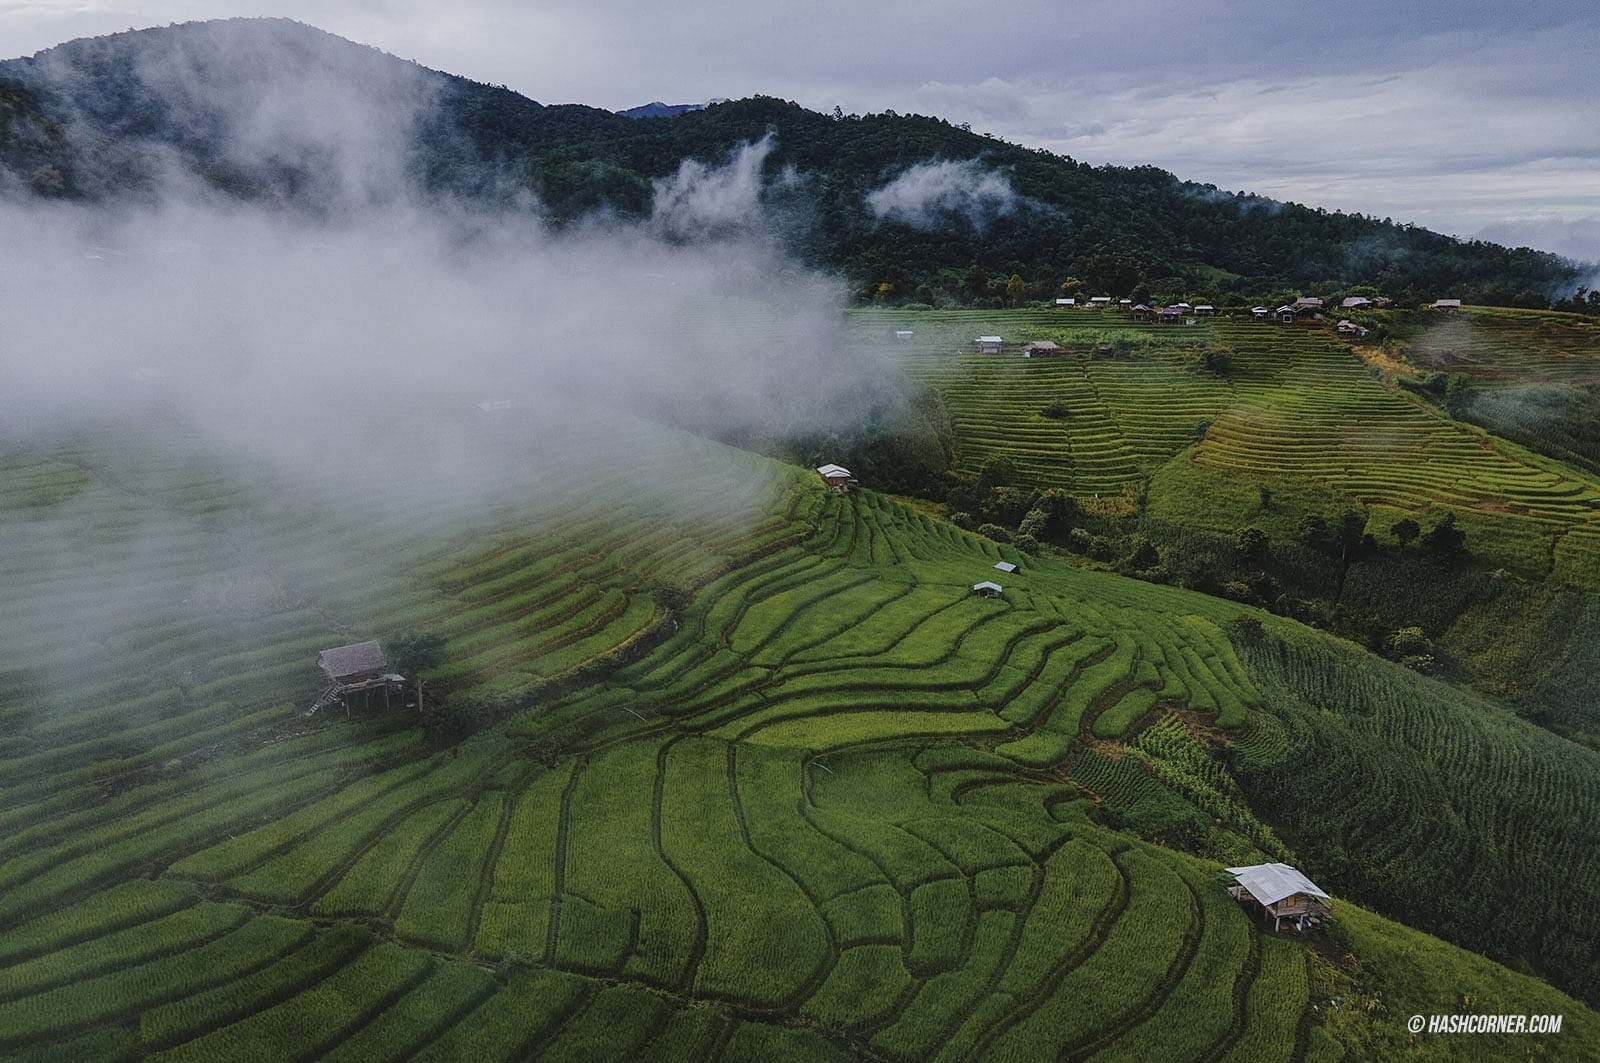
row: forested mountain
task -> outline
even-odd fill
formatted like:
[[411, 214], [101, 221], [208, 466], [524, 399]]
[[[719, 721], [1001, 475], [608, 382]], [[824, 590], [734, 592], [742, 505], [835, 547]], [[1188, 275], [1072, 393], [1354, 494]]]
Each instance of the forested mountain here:
[[[27, 58], [0, 63], [0, 173], [43, 196], [106, 198], [146, 195], [176, 171], [232, 196], [277, 199], [316, 209], [328, 205], [328, 173], [353, 160], [362, 166], [363, 192], [420, 186], [435, 194], [506, 197], [531, 190], [557, 222], [604, 210], [635, 216], [650, 211], [654, 180], [675, 171], [685, 159], [722, 162], [736, 146], [768, 138], [766, 196], [792, 249], [810, 264], [843, 273], [865, 301], [988, 305], [1054, 296], [1069, 276], [1094, 293], [1202, 296], [1213, 301], [1261, 299], [1286, 291], [1328, 291], [1366, 284], [1402, 300], [1452, 295], [1483, 303], [1535, 305], [1573, 290], [1580, 270], [1552, 254], [1448, 237], [1418, 227], [1221, 191], [1152, 167], [1097, 166], [985, 136], [932, 116], [822, 114], [770, 97], [736, 100], [669, 117], [629, 117], [582, 105], [545, 106], [509, 90], [437, 72], [291, 21], [256, 19], [178, 25], [71, 42]], [[956, 162], [913, 190], [915, 210], [873, 199], [913, 167]], [[316, 137], [320, 128], [354, 115], [363, 131], [357, 143], [330, 145]], [[288, 84], [287, 110], [267, 114], [259, 106], [260, 89]], [[404, 142], [403, 165], [375, 177], [370, 166]]]

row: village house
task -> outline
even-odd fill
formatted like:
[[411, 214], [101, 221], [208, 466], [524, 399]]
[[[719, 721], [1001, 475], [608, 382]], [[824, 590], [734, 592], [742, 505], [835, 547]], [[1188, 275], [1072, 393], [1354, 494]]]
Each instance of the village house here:
[[979, 353], [990, 354], [997, 354], [1001, 352], [1003, 341], [1000, 336], [980, 336], [974, 342]]
[[1055, 299], [1055, 306], [1059, 308], [1072, 308], [1077, 306], [1077, 300], [1073, 297], [1065, 297]]
[[982, 581], [973, 585], [972, 591], [984, 597], [991, 598], [998, 598], [1002, 596], [1002, 586], [991, 581]]
[[1357, 310], [1370, 308], [1374, 306], [1373, 300], [1362, 296], [1353, 296], [1344, 298], [1341, 303], [1341, 308], [1348, 310]]
[[1103, 309], [1111, 306], [1112, 300], [1110, 296], [1097, 296], [1090, 299], [1089, 304], [1092, 309]]
[[1041, 340], [1030, 342], [1023, 347], [1023, 357], [1044, 357], [1059, 354], [1063, 349], [1054, 341]]
[[896, 330], [894, 334], [897, 341], [907, 341], [913, 338], [914, 334], [912, 330]]
[[1301, 296], [1295, 300], [1295, 307], [1302, 309], [1311, 309], [1316, 310], [1322, 308], [1324, 304], [1321, 298], [1313, 296]]
[[1216, 311], [1214, 306], [1210, 304], [1198, 304], [1193, 307], [1193, 311], [1196, 316], [1215, 316]]
[[1273, 312], [1271, 309], [1263, 306], [1256, 306], [1251, 309], [1252, 316], [1259, 320], [1264, 320], [1272, 316]]
[[1298, 312], [1297, 307], [1286, 305], [1279, 308], [1273, 313], [1279, 321], [1286, 323], [1293, 323], [1297, 320]]
[[1150, 318], [1153, 313], [1153, 308], [1147, 304], [1141, 303], [1132, 307], [1130, 312], [1133, 317], [1141, 320]]
[[1235, 876], [1235, 884], [1227, 887], [1229, 894], [1249, 907], [1259, 907], [1264, 922], [1272, 922], [1274, 931], [1281, 930], [1286, 921], [1295, 930], [1306, 930], [1329, 916], [1331, 912], [1331, 898], [1303, 874], [1292, 866], [1280, 863], [1227, 868], [1228, 873]]
[[1427, 307], [1431, 309], [1449, 312], [1457, 311], [1462, 308], [1462, 301], [1459, 299], [1438, 299]]
[[1017, 571], [1017, 565], [1009, 562], [1002, 561], [996, 563], [993, 567], [998, 570], [1009, 573]]
[[1177, 306], [1166, 306], [1155, 313], [1155, 320], [1161, 324], [1181, 324], [1184, 320], [1184, 310]]
[[848, 492], [850, 484], [858, 482], [853, 476], [849, 470], [839, 465], [830, 463], [821, 466], [816, 469], [827, 486], [833, 491], [843, 493]]
[[1337, 324], [1336, 329], [1339, 334], [1361, 337], [1366, 336], [1370, 330], [1347, 319], [1342, 319]]
[[1119, 308], [1126, 309], [1132, 305], [1132, 300], [1125, 298], [1118, 300]]
[[[386, 706], [392, 703], [393, 694], [402, 693], [406, 681], [403, 676], [391, 672], [386, 657], [377, 641], [370, 640], [324, 650], [317, 654], [316, 662], [329, 683], [305, 715], [310, 716], [334, 704], [343, 704], [349, 712], [351, 695], [362, 694], [364, 704], [370, 703], [371, 694], [382, 690]], [[422, 706], [419, 687], [418, 708]]]

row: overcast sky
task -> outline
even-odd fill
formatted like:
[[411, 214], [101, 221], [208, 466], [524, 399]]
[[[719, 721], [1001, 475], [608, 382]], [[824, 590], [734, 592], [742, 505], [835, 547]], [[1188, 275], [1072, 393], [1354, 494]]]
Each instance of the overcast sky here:
[[933, 0], [772, 5], [728, 0], [672, 5], [637, 0], [449, 0], [277, 0], [265, 6], [196, 0], [0, 0], [0, 55], [25, 55], [70, 38], [195, 19], [244, 15], [287, 16], [445, 71], [507, 86], [544, 103], [577, 102], [616, 109], [656, 100], [677, 103], [761, 93], [792, 99], [816, 109], [931, 113], [1010, 140], [1096, 163], [1154, 163], [1185, 177], [1238, 189], [1600, 260], [1600, 74], [1600, 3], [1588, 0], [1359, 0], [1301, 6], [1257, 0], [1082, 0], [1073, 4], [1018, 0], [989, 6]]

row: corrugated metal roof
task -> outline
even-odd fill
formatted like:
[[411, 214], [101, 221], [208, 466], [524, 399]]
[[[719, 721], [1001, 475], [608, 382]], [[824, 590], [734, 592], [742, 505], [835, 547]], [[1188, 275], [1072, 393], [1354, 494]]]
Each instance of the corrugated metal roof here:
[[834, 464], [828, 464], [818, 467], [816, 471], [824, 477], [849, 477], [852, 475], [849, 470], [841, 466]]
[[1017, 564], [1002, 561], [995, 564], [994, 568], [1008, 573], [1017, 571]]
[[1307, 894], [1325, 899], [1331, 898], [1293, 866], [1281, 863], [1272, 863], [1227, 869], [1248, 892], [1261, 904], [1268, 906], [1295, 894]]
[[1003, 592], [1003, 588], [998, 584], [991, 581], [982, 581], [973, 585], [972, 589], [975, 591], [988, 590], [992, 590], [997, 593]]

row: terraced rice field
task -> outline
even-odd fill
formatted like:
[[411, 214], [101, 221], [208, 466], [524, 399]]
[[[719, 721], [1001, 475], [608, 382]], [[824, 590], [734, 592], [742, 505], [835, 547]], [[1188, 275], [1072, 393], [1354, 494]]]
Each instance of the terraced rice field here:
[[1573, 315], [1560, 315], [1503, 309], [1476, 308], [1466, 311], [1442, 315], [1409, 344], [1412, 359], [1421, 367], [1441, 372], [1463, 373], [1475, 380], [1497, 383], [1557, 382], [1582, 385], [1600, 382], [1600, 328], [1592, 321]]
[[[1257, 966], [1244, 914], [1211, 898], [1202, 866], [1094, 826], [1066, 773], [1080, 735], [1121, 733], [1158, 697], [1239, 727], [1253, 695], [1203, 598], [1183, 599], [1195, 613], [1099, 603], [1068, 573], [1017, 578], [1006, 601], [971, 598], [966, 586], [1000, 557], [993, 546], [866, 494], [831, 496], [779, 466], [638, 426], [607, 431], [605, 444], [695, 470], [672, 504], [589, 491], [556, 522], [533, 513], [462, 545], [422, 515], [341, 523], [338, 507], [251, 508], [257, 496], [167, 441], [128, 439], [6, 459], [4, 532], [5, 660], [31, 662], [0, 685], [7, 750], [0, 843], [0, 1051], [91, 1056], [136, 1052], [195, 1059], [261, 1054], [499, 1058], [530, 1053], [689, 1056], [856, 1051], [885, 1058], [1033, 1055], [1037, 1024], [1055, 1049], [1084, 1056], [1153, 1030], [1192, 969], [1225, 1006], [1189, 1033], [1196, 1051], [1228, 1048], [1250, 1030], [1241, 1002]], [[426, 748], [407, 715], [303, 720], [314, 650], [340, 637], [416, 624], [444, 632], [452, 653], [433, 681], [443, 689], [525, 690], [638, 638], [658, 618], [642, 582], [665, 574], [700, 591], [676, 630], [604, 681], [542, 698], [501, 726], [445, 752]], [[73, 668], [77, 598], [112, 601], [100, 667]], [[1101, 967], [1116, 972], [1116, 992], [1068, 1024], [1042, 1018]], [[307, 557], [308, 539], [343, 534], [360, 547]], [[660, 515], [712, 506], [726, 517], [686, 527]], [[1064, 772], [1019, 782], [1018, 763]]]
[[[1213, 599], [1024, 558], [865, 491], [836, 496], [797, 470], [641, 424], [610, 421], [572, 428], [566, 456], [531, 467], [513, 451], [449, 505], [352, 510], [281, 484], [280, 496], [160, 434], [7, 456], [0, 482], [0, 597], [7, 601], [0, 682], [0, 1051], [23, 1058], [709, 1058], [1303, 1058], [1316, 1024], [1303, 948], [1261, 936], [1214, 882], [1215, 866], [1102, 826], [1094, 805], [1178, 799], [1113, 748], [1177, 708], [1255, 743], [1257, 694], [1221, 628], [1238, 609]], [[431, 679], [448, 700], [474, 691], [511, 697], [511, 717], [454, 747], [429, 746], [408, 713], [301, 718], [315, 687], [312, 654], [326, 644], [413, 625], [445, 633], [449, 660]], [[1021, 564], [998, 601], [969, 594], [1001, 557]], [[669, 617], [647, 589], [663, 578], [692, 592], [692, 605]], [[85, 660], [81, 627], [93, 619], [98, 658]]]
[[[974, 470], [1001, 454], [1011, 459], [1024, 481], [1036, 487], [1061, 486], [1082, 498], [1143, 486], [1158, 468], [1200, 441], [1185, 460], [1248, 484], [1312, 483], [1352, 504], [1419, 513], [1438, 507], [1496, 515], [1543, 536], [1589, 535], [1600, 526], [1600, 484], [1580, 470], [1532, 454], [1471, 427], [1450, 421], [1401, 393], [1387, 391], [1343, 340], [1324, 328], [1216, 319], [1189, 328], [1140, 324], [1115, 313], [1020, 311], [993, 314], [860, 314], [856, 327], [866, 333], [898, 324], [916, 332], [902, 359], [908, 371], [938, 389], [952, 412], [963, 462]], [[981, 327], [1018, 342], [1042, 336], [1060, 341], [1071, 354], [1049, 359], [1024, 359], [1009, 347], [1001, 356], [971, 354], [969, 333]], [[1185, 365], [1184, 347], [1220, 343], [1236, 353], [1226, 381]], [[1153, 345], [1130, 361], [1094, 356], [1100, 337], [1142, 340]], [[1590, 335], [1589, 348], [1563, 361], [1593, 368], [1600, 362]], [[1070, 410], [1066, 420], [1051, 420], [1040, 412], [1054, 400]], [[1441, 328], [1480, 329], [1473, 317], [1445, 323]]]

